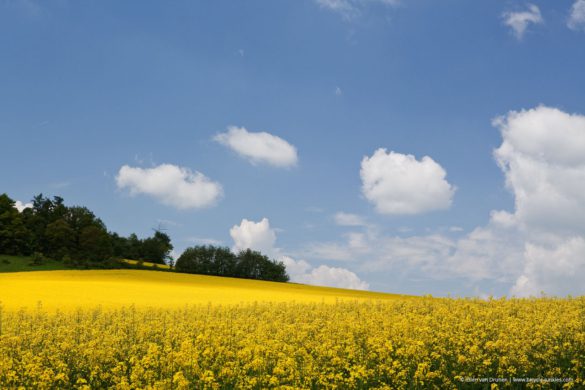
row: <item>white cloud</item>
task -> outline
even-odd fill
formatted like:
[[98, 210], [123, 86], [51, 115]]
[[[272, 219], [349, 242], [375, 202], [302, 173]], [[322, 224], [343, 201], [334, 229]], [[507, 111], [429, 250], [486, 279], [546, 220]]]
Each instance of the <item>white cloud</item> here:
[[585, 30], [585, 0], [576, 0], [571, 9], [570, 15], [567, 21], [567, 25], [570, 29], [575, 30]]
[[180, 209], [189, 209], [207, 207], [216, 203], [223, 194], [222, 188], [220, 184], [211, 180], [199, 172], [193, 172], [187, 168], [177, 166], [170, 164], [163, 164], [153, 168], [141, 168], [125, 165], [121, 167], [116, 177], [117, 186], [121, 189], [128, 188], [131, 195], [143, 194], [150, 195], [164, 204]]
[[527, 29], [530, 24], [543, 24], [544, 22], [540, 10], [538, 6], [532, 4], [528, 4], [527, 10], [519, 12], [505, 12], [502, 16], [504, 20], [504, 24], [511, 28], [515, 36], [518, 40], [522, 40], [523, 37]]
[[340, 87], [336, 87], [335, 91], [335, 95], [337, 96], [341, 96], [342, 95], [342, 91]]
[[[505, 176], [506, 184], [515, 199], [513, 211], [493, 210], [487, 224], [459, 237], [449, 237], [461, 229], [441, 229], [436, 233], [411, 237], [384, 236], [377, 233], [374, 226], [368, 226], [366, 233], [354, 232], [347, 234], [338, 242], [312, 243], [307, 252], [309, 259], [322, 256], [332, 260], [350, 261], [361, 266], [357, 269], [370, 274], [384, 272], [400, 273], [403, 278], [413, 274], [423, 279], [462, 280], [475, 286], [479, 283], [491, 290], [498, 288], [503, 295], [508, 292], [520, 296], [539, 295], [541, 291], [552, 295], [585, 294], [585, 226], [585, 126], [585, 116], [567, 113], [555, 108], [540, 106], [529, 110], [514, 111], [495, 119], [492, 123], [501, 131], [502, 143], [494, 152], [494, 156]], [[379, 168], [383, 173], [392, 170]], [[387, 158], [385, 151], [381, 156]]]
[[585, 285], [581, 282], [585, 276], [584, 260], [585, 256], [585, 193], [583, 185], [585, 181], [585, 116], [567, 113], [555, 108], [540, 106], [533, 109], [510, 113], [495, 120], [494, 124], [501, 129], [503, 142], [494, 154], [506, 177], [506, 184], [515, 196], [515, 213], [502, 219], [509, 227], [515, 224], [523, 239], [522, 269], [512, 290], [517, 295], [536, 295], [541, 291], [550, 294], [585, 294]]
[[269, 219], [264, 218], [260, 221], [256, 222], [243, 219], [239, 225], [233, 226], [230, 230], [230, 235], [234, 241], [234, 252], [247, 249], [257, 250], [284, 263], [286, 267], [287, 271], [293, 282], [315, 285], [354, 289], [368, 289], [369, 285], [365, 282], [361, 281], [355, 273], [344, 268], [330, 267], [325, 265], [321, 265], [315, 268], [310, 264], [303, 260], [296, 260], [289, 256], [282, 254], [280, 249], [275, 247], [276, 239], [276, 229], [270, 227]]
[[374, 4], [390, 6], [399, 4], [400, 0], [315, 0], [320, 7], [339, 14], [346, 20], [350, 20], [360, 15], [367, 6]]
[[269, 219], [264, 218], [260, 221], [256, 222], [243, 219], [239, 225], [234, 225], [230, 230], [230, 235], [234, 241], [234, 251], [236, 252], [241, 250], [250, 249], [259, 251], [271, 255], [275, 252], [274, 246], [276, 239], [276, 231], [270, 227]]
[[280, 137], [264, 132], [250, 132], [242, 127], [229, 126], [227, 132], [218, 134], [214, 138], [215, 141], [233, 150], [241, 156], [247, 159], [253, 164], [265, 163], [277, 167], [290, 167], [296, 165], [298, 161], [297, 152], [295, 147]]
[[501, 131], [504, 142], [494, 153], [497, 161], [505, 175], [507, 185], [514, 195], [516, 208], [514, 216], [515, 220], [531, 231], [535, 230], [585, 234], [585, 193], [583, 185], [585, 181], [585, 116], [568, 114], [557, 109], [541, 106], [534, 109], [517, 112], [512, 111], [507, 116], [495, 119], [494, 123]]
[[215, 245], [213, 246], [221, 245], [223, 242], [220, 240], [215, 239], [211, 238], [197, 237], [187, 237], [186, 241], [194, 243], [198, 245]]
[[280, 260], [286, 265], [287, 271], [291, 277], [291, 281], [299, 283], [321, 286], [325, 286], [359, 290], [369, 290], [369, 284], [362, 280], [353, 272], [348, 269], [323, 265], [313, 268], [310, 264], [303, 260], [295, 261], [292, 257], [284, 256]]
[[351, 261], [357, 258], [347, 249], [346, 245], [340, 244], [336, 242], [324, 242], [322, 243], [315, 243], [311, 244], [307, 252], [308, 256], [315, 258], [327, 260], [344, 261]]
[[364, 218], [358, 215], [349, 213], [337, 212], [334, 217], [336, 224], [343, 226], [366, 226], [367, 224]]
[[22, 202], [17, 200], [15, 203], [14, 207], [20, 212], [21, 212], [26, 208], [32, 208], [34, 204], [30, 203], [22, 203]]
[[417, 214], [429, 211], [449, 208], [455, 191], [454, 187], [445, 180], [446, 171], [430, 157], [424, 156], [419, 162], [414, 156], [397, 153], [391, 151], [387, 154], [386, 149], [379, 149], [370, 157], [364, 157], [361, 163], [360, 175], [362, 182], [362, 193], [370, 202], [374, 204], [377, 211], [384, 214]]
[[584, 293], [583, 282], [585, 278], [585, 237], [574, 237], [562, 239], [557, 245], [546, 247], [542, 245], [531, 243], [526, 244], [524, 256], [524, 268], [522, 274], [518, 277], [512, 290], [512, 294], [523, 296], [538, 296], [541, 292], [557, 295], [580, 295]]

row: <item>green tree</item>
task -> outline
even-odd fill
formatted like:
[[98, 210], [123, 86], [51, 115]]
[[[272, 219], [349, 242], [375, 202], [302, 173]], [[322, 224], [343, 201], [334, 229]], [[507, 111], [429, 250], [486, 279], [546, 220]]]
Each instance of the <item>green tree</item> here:
[[30, 232], [24, 223], [23, 217], [19, 211], [15, 208], [15, 202], [5, 193], [0, 196], [0, 253], [12, 255], [26, 255], [31, 253], [31, 241], [32, 237]]
[[110, 237], [104, 228], [94, 225], [84, 227], [81, 231], [79, 238], [78, 255], [80, 258], [94, 262], [100, 262], [104, 263], [112, 257], [113, 253], [111, 241]]
[[177, 260], [174, 268], [179, 272], [244, 278], [285, 282], [289, 280], [284, 263], [274, 261], [259, 252], [248, 249], [239, 252], [237, 256], [226, 247], [215, 247], [210, 245], [208, 246], [196, 246], [187, 248]]
[[59, 260], [66, 256], [72, 257], [75, 244], [75, 233], [66, 220], [61, 218], [49, 224], [48, 224], [45, 230], [46, 246], [46, 254], [50, 257]]
[[173, 248], [170, 238], [167, 234], [159, 231], [156, 231], [153, 237], [148, 238], [142, 241], [142, 248], [141, 259], [154, 263], [165, 264], [165, 260], [168, 259]]
[[177, 271], [182, 272], [221, 276], [235, 276], [236, 260], [236, 256], [226, 247], [215, 247], [210, 245], [208, 246], [197, 246], [186, 249], [176, 262], [175, 267]]

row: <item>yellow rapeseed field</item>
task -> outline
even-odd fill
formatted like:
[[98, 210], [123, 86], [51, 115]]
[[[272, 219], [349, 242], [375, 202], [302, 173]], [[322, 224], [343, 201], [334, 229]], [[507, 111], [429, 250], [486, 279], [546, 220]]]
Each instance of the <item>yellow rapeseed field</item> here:
[[363, 300], [373, 299], [382, 300], [395, 299], [398, 295], [301, 285], [290, 283], [281, 283], [198, 275], [140, 270], [95, 270], [77, 271], [70, 270], [9, 273], [0, 273], [0, 300], [6, 309], [33, 308], [40, 302], [45, 309], [74, 309], [78, 307], [94, 307], [99, 305], [104, 308], [112, 308], [133, 305], [137, 307], [179, 307], [196, 304], [235, 304], [249, 302], [325, 302], [330, 303], [340, 299]]
[[[585, 388], [585, 298], [491, 299], [442, 299], [427, 297], [413, 298], [343, 290], [145, 271], [120, 271], [61, 271], [0, 275], [0, 299], [5, 305], [0, 311], [0, 388], [159, 389], [444, 389], [476, 388]], [[59, 298], [65, 302], [60, 309]]]

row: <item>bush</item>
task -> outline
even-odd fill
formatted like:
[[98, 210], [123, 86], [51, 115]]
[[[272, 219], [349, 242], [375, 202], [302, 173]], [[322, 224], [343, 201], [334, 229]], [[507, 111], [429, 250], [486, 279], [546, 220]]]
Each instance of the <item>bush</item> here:
[[46, 258], [45, 257], [42, 253], [38, 252], [34, 252], [31, 259], [32, 260], [31, 265], [36, 266], [38, 266], [42, 265], [46, 262]]

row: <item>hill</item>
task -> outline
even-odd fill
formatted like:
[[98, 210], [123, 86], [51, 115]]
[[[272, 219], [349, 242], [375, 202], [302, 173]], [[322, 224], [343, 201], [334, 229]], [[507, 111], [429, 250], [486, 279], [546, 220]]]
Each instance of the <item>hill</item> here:
[[169, 308], [195, 304], [229, 304], [263, 302], [320, 302], [333, 303], [337, 300], [386, 300], [404, 296], [380, 293], [303, 285], [221, 277], [138, 270], [68, 270], [60, 271], [0, 273], [0, 301], [5, 308], [16, 309], [23, 307], [33, 308], [40, 302], [45, 309], [72, 309], [78, 307], [118, 307], [127, 306]]
[[0, 273], [9, 272], [39, 271], [60, 270], [68, 269], [67, 268], [62, 261], [50, 260], [45, 260], [41, 265], [33, 265], [33, 261], [31, 257], [25, 256], [19, 256], [1, 255], [0, 253]]

